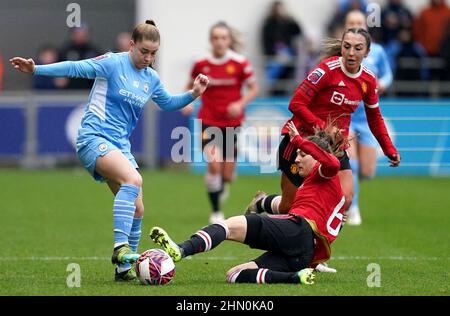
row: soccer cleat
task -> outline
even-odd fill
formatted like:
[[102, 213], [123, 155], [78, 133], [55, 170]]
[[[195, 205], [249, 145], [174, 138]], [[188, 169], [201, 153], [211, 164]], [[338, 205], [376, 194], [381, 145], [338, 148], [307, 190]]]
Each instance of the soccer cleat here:
[[297, 273], [298, 276], [300, 281], [300, 284], [307, 285], [315, 284], [314, 283], [314, 277], [315, 279], [314, 269], [310, 268], [305, 268], [298, 272]]
[[257, 192], [254, 197], [250, 203], [247, 207], [245, 213], [246, 214], [258, 213], [257, 206], [258, 205], [256, 205], [258, 201], [266, 197], [267, 195], [265, 192], [261, 191], [257, 191]]
[[324, 273], [336, 273], [337, 271], [336, 269], [329, 267], [327, 263], [323, 262], [325, 263], [320, 263], [315, 267], [315, 271], [321, 272]]
[[360, 213], [359, 207], [357, 206], [351, 206], [349, 210], [347, 215], [348, 215], [346, 223], [348, 225], [357, 226], [362, 224], [362, 219]]
[[150, 239], [158, 245], [162, 247], [164, 251], [168, 253], [172, 258], [174, 262], [178, 262], [181, 261], [182, 257], [182, 253], [180, 248], [176, 243], [172, 241], [168, 234], [162, 228], [158, 227], [153, 227], [150, 232], [150, 236], [149, 234]]
[[140, 255], [132, 251], [128, 244], [125, 244], [121, 246], [114, 250], [111, 260], [112, 264], [131, 263], [133, 263], [138, 260], [138, 259]]
[[213, 224], [224, 221], [225, 219], [224, 214], [222, 212], [218, 211], [219, 212], [215, 212], [211, 213], [209, 220], [209, 223], [212, 224]]
[[124, 281], [125, 282], [133, 281], [137, 279], [137, 276], [134, 267], [130, 268], [130, 269], [120, 272], [119, 273], [117, 267], [115, 270], [115, 281], [120, 282]]

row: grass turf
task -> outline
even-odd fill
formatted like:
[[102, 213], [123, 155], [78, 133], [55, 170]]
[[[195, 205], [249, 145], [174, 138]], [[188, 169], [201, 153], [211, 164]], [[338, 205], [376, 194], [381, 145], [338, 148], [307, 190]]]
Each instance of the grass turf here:
[[[450, 178], [406, 177], [381, 177], [362, 184], [361, 205], [364, 225], [357, 227], [345, 227], [332, 247], [333, 259], [328, 263], [339, 270], [337, 274], [318, 274], [314, 286], [229, 284], [225, 282], [225, 272], [233, 266], [257, 257], [261, 252], [233, 242], [226, 242], [211, 252], [195, 256], [176, 265], [176, 274], [172, 285], [155, 287], [113, 282], [113, 267], [110, 263], [112, 240], [112, 196], [105, 184], [97, 184], [81, 169], [34, 171], [0, 169], [0, 221], [2, 225], [0, 263], [0, 295], [161, 295], [168, 296], [215, 295], [219, 296], [362, 295], [449, 295], [450, 227]], [[140, 251], [156, 247], [147, 237], [150, 227], [157, 225], [167, 230], [176, 241], [181, 241], [206, 224], [209, 216], [209, 207], [201, 175], [172, 171], [144, 171], [143, 175], [145, 212]], [[240, 214], [258, 188], [273, 193], [279, 192], [279, 178], [267, 176], [240, 176], [231, 187], [231, 196], [223, 208], [227, 217]], [[66, 270], [69, 263], [78, 263], [81, 270], [81, 287], [68, 287], [65, 280], [71, 272]], [[367, 269], [369, 263], [379, 263], [381, 274], [381, 287], [368, 287], [367, 282], [370, 273]]]

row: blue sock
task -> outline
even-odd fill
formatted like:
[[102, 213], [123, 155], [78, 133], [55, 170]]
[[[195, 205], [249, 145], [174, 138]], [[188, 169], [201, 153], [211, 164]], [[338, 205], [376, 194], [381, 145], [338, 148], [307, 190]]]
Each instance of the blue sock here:
[[[137, 252], [139, 242], [141, 234], [141, 229], [142, 217], [138, 218], [134, 218], [133, 221], [130, 234], [128, 239], [130, 247], [134, 252]], [[123, 271], [128, 270], [132, 267], [130, 263], [125, 263], [123, 264], [119, 264], [118, 267], [118, 272], [122, 272]]]
[[350, 163], [352, 171], [353, 180], [354, 184], [354, 193], [352, 202], [351, 207], [356, 206], [354, 207], [358, 207], [359, 199], [359, 161], [355, 159], [350, 159]]
[[129, 238], [132, 226], [135, 210], [135, 201], [140, 191], [139, 187], [129, 184], [122, 184], [120, 189], [116, 195], [114, 202], [113, 214], [114, 222], [114, 247], [124, 244], [129, 244]]
[[129, 244], [131, 249], [135, 252], [137, 252], [138, 247], [141, 234], [141, 229], [142, 217], [138, 218], [135, 217], [133, 220], [132, 226], [129, 238]]

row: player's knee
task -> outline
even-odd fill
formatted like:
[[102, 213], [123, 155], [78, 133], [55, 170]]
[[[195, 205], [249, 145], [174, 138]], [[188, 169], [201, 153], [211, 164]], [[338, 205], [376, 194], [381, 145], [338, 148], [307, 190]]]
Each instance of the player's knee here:
[[142, 187], [143, 180], [141, 175], [137, 172], [134, 173], [129, 175], [128, 175], [126, 179], [124, 179], [124, 183], [131, 184], [138, 187]]
[[360, 178], [364, 180], [368, 180], [373, 178], [375, 175], [376, 168], [371, 166], [366, 167], [362, 167], [361, 165], [360, 172]]

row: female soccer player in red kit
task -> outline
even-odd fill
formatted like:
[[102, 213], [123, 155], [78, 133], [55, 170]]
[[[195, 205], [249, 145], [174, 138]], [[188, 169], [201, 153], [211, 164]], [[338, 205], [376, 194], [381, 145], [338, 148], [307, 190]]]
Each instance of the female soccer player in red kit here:
[[[343, 135], [348, 135], [351, 115], [357, 107], [360, 101], [364, 101], [366, 115], [370, 129], [382, 148], [384, 153], [389, 159], [392, 167], [397, 167], [400, 162], [400, 157], [388, 134], [378, 105], [377, 84], [375, 75], [362, 64], [362, 60], [369, 54], [371, 39], [367, 31], [361, 28], [351, 28], [346, 30], [341, 41], [328, 45], [328, 56], [333, 56], [323, 60], [298, 87], [289, 104], [289, 108], [293, 115], [292, 119], [302, 136], [311, 135], [315, 127], [324, 127], [329, 120], [342, 131]], [[247, 212], [285, 213], [289, 210], [298, 188], [305, 180], [298, 174], [295, 162], [295, 148], [290, 144], [287, 129], [283, 128], [281, 133], [285, 135], [279, 147], [279, 168], [282, 172], [281, 184], [282, 195], [267, 195], [263, 192], [258, 192], [248, 207]], [[353, 179], [348, 157], [346, 153], [340, 160], [341, 166], [339, 176], [345, 199], [344, 211], [348, 209], [352, 201], [353, 191]]]
[[179, 261], [188, 256], [212, 250], [225, 240], [230, 240], [246, 244], [252, 248], [267, 250], [262, 255], [253, 260], [230, 269], [227, 274], [227, 281], [231, 283], [289, 283], [312, 284], [314, 276], [312, 267], [323, 261], [328, 260], [331, 254], [330, 246], [339, 233], [343, 217], [343, 205], [345, 201], [338, 176], [340, 164], [336, 156], [342, 156], [341, 144], [347, 140], [341, 133], [329, 133], [330, 127], [324, 130], [316, 129], [315, 135], [302, 138], [292, 122], [288, 122], [286, 129], [289, 133], [290, 143], [296, 153], [295, 161], [299, 174], [306, 179], [302, 186], [297, 190], [294, 201], [288, 213], [283, 215], [249, 214], [232, 217], [224, 221], [204, 227], [182, 243], [176, 244], [162, 228], [154, 227], [150, 233], [150, 238], [168, 252], [175, 261]]
[[[235, 128], [240, 126], [244, 116], [245, 106], [258, 94], [258, 87], [249, 61], [243, 56], [235, 52], [240, 45], [235, 31], [224, 22], [217, 22], [210, 30], [210, 41], [213, 48], [208, 55], [200, 59], [194, 64], [187, 90], [191, 89], [195, 77], [200, 73], [207, 75], [210, 81], [208, 89], [201, 99], [202, 104], [197, 117], [202, 120], [202, 146], [208, 161], [208, 168], [205, 177], [205, 183], [213, 211], [210, 217], [210, 223], [222, 220], [224, 216], [220, 209], [220, 199], [227, 194], [228, 184], [232, 180], [236, 163], [236, 135], [233, 128], [232, 133], [226, 133], [227, 127]], [[192, 106], [182, 110], [186, 114], [192, 113]], [[247, 86], [246, 94], [241, 94], [242, 86]]]

